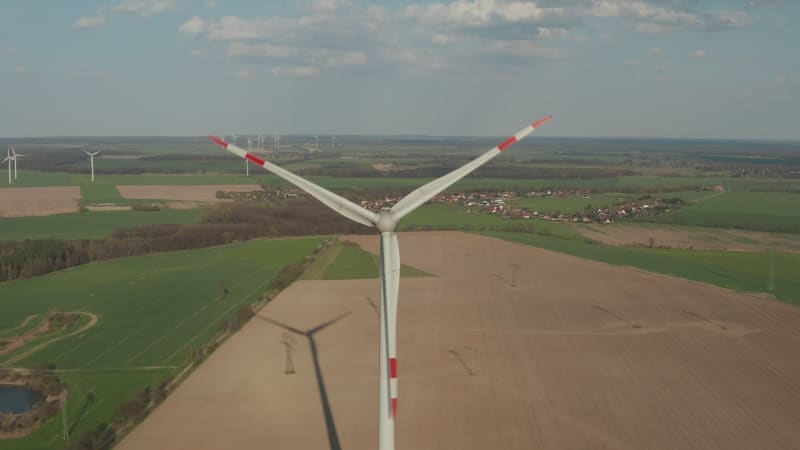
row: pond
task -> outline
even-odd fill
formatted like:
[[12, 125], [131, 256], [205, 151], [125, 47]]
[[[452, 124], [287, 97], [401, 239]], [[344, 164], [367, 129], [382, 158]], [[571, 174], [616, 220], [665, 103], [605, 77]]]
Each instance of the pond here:
[[0, 413], [22, 413], [30, 411], [44, 399], [39, 393], [24, 386], [16, 385], [4, 385], [0, 384]]

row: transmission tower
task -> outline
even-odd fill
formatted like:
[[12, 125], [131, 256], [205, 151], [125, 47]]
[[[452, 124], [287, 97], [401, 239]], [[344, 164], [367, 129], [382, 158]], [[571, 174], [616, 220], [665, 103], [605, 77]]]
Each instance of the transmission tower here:
[[767, 290], [770, 292], [774, 291], [775, 287], [774, 276], [774, 247], [769, 249], [770, 256], [769, 269], [767, 286]]
[[286, 360], [284, 373], [288, 374], [294, 374], [295, 372], [292, 359], [292, 352], [294, 351], [296, 342], [289, 333], [284, 332], [281, 337], [281, 343], [285, 348], [285, 360]]
[[65, 394], [62, 398], [62, 439], [65, 441], [69, 439], [69, 430], [67, 420], [67, 395]]

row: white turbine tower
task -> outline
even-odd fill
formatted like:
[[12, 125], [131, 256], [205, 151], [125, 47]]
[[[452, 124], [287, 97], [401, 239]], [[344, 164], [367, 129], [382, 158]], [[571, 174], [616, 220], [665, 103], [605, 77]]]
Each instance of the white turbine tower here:
[[209, 135], [211, 140], [230, 152], [260, 165], [265, 169], [288, 181], [342, 215], [365, 226], [376, 226], [381, 236], [380, 250], [381, 265], [380, 284], [381, 292], [379, 338], [379, 416], [378, 450], [391, 450], [395, 449], [395, 421], [397, 407], [396, 319], [400, 272], [400, 261], [398, 240], [396, 232], [397, 224], [401, 219], [459, 180], [498, 155], [551, 119], [551, 116], [545, 116], [517, 133], [490, 150], [457, 169], [416, 189], [390, 208], [384, 208], [379, 212], [370, 211], [330, 191], [215, 136]]
[[12, 163], [14, 159], [11, 154], [10, 147], [10, 145], [7, 149], [7, 157], [1, 162], [3, 163], [7, 163], [8, 165], [8, 185], [12, 184], [11, 167]]
[[319, 136], [317, 135], [315, 135], [315, 149], [318, 149], [319, 147]]
[[87, 152], [89, 151], [84, 150], [85, 153], [90, 156], [91, 174], [91, 180], [92, 184], [95, 180], [94, 173], [94, 166], [93, 162], [94, 156], [101, 152], [97, 151], [93, 153]]
[[331, 138], [331, 148], [335, 148], [335, 142], [336, 138], [335, 135], [332, 135]]

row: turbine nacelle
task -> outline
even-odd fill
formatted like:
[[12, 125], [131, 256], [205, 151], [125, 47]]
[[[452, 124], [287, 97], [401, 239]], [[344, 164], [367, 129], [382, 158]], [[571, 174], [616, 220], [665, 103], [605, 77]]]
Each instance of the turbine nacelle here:
[[397, 222], [394, 218], [392, 214], [391, 208], [382, 208], [378, 215], [378, 219], [375, 223], [376, 228], [382, 233], [392, 232], [396, 231], [397, 226]]

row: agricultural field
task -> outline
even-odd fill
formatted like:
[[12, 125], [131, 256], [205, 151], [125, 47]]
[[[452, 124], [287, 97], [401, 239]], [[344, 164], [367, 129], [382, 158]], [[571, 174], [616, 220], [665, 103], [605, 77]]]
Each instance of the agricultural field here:
[[108, 237], [116, 228], [154, 224], [192, 224], [197, 223], [200, 217], [200, 211], [196, 209], [166, 209], [159, 211], [93, 211], [54, 215], [43, 217], [24, 217], [0, 218], [0, 241], [32, 239], [98, 239]]
[[800, 233], [779, 233], [727, 228], [726, 229], [700, 226], [680, 225], [634, 221], [616, 222], [611, 226], [603, 224], [578, 224], [573, 229], [583, 236], [599, 244], [623, 246], [683, 248], [718, 250], [749, 251], [763, 252], [773, 250], [781, 252], [800, 253]]
[[7, 217], [42, 216], [79, 211], [78, 202], [80, 198], [80, 191], [75, 187], [63, 186], [65, 187], [29, 187], [13, 189], [0, 189], [0, 221]]
[[[456, 232], [400, 233], [401, 260], [435, 276], [401, 279], [398, 320], [398, 448], [429, 449], [517, 449], [672, 448], [707, 450], [794, 448], [800, 427], [800, 396], [795, 375], [800, 369], [795, 350], [800, 340], [800, 315], [796, 307], [696, 282], [603, 263], [492, 238]], [[312, 448], [375, 449], [376, 434], [378, 325], [372, 300], [378, 297], [378, 279], [366, 280], [304, 280], [296, 282], [262, 310], [218, 350], [120, 444], [119, 450], [163, 448], [211, 449]], [[375, 236], [348, 236], [372, 254], [379, 250]], [[291, 337], [294, 374], [286, 374], [286, 341]]]
[[800, 194], [773, 192], [726, 192], [706, 199], [696, 205], [679, 209], [662, 216], [651, 216], [645, 220], [666, 223], [700, 225], [709, 227], [736, 228], [769, 231], [800, 232]]
[[[360, 247], [349, 242], [337, 240], [318, 258], [316, 262], [308, 267], [300, 279], [309, 280], [331, 280], [364, 279], [378, 278], [380, 265], [377, 255], [367, 252]], [[401, 277], [431, 276], [425, 272], [402, 264], [401, 269]]]
[[[283, 266], [303, 261], [322, 241], [319, 237], [299, 239], [261, 240], [222, 247], [128, 258], [102, 263], [95, 263], [26, 280], [13, 281], [0, 284], [0, 338], [6, 339], [34, 326], [34, 321], [25, 322], [29, 316], [42, 316], [51, 311], [77, 312], [96, 317], [97, 321], [77, 334], [68, 335], [88, 322], [79, 322], [58, 340], [48, 337], [28, 342], [21, 348], [0, 356], [0, 367], [22, 367], [51, 366], [68, 385], [70, 392], [67, 415], [73, 436], [110, 420], [116, 407], [147, 386], [154, 387], [184, 367], [190, 351], [205, 344], [220, 331], [220, 325], [231, 317], [238, 308], [261, 298], [273, 278]], [[0, 440], [0, 448], [13, 450], [56, 448], [61, 446], [61, 419], [56, 417], [25, 439]]]
[[605, 262], [610, 264], [628, 266], [652, 272], [661, 273], [744, 292], [761, 294], [774, 297], [784, 302], [800, 305], [800, 280], [797, 276], [797, 271], [800, 266], [800, 255], [799, 253], [726, 251], [621, 247], [587, 243], [581, 240], [555, 239], [536, 234], [499, 231], [484, 231], [484, 235], [555, 251], [587, 259]]

